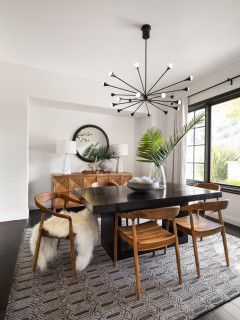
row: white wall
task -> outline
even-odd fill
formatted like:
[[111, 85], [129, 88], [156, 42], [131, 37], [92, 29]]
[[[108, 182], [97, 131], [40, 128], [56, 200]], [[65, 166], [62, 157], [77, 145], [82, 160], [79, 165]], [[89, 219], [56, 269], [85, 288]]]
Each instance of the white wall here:
[[[212, 73], [208, 74], [204, 78], [194, 81], [191, 86], [191, 90], [189, 94], [199, 91], [208, 87], [216, 84], [234, 76], [240, 74], [240, 58], [230, 64], [226, 65]], [[236, 225], [240, 226], [240, 195], [232, 194], [224, 192], [223, 195], [224, 198], [229, 199], [229, 207], [225, 211], [225, 221]], [[197, 95], [189, 99], [189, 104], [204, 100], [211, 97], [221, 94], [225, 92], [233, 90], [240, 87], [240, 78], [234, 80], [233, 85], [227, 83], [205, 92]]]
[[[121, 116], [96, 113], [83, 112], [79, 106], [79, 111], [36, 106], [30, 106], [29, 111], [29, 209], [35, 208], [34, 199], [34, 195], [42, 192], [51, 191], [51, 174], [62, 172], [63, 156], [56, 154], [56, 144], [58, 140], [71, 140], [74, 133], [80, 126], [88, 124], [96, 125], [102, 128], [108, 135], [110, 144], [117, 143], [127, 143], [129, 147], [129, 155], [123, 157], [124, 170], [129, 171], [134, 173], [135, 163], [135, 118], [129, 117], [121, 117]], [[76, 156], [72, 154], [71, 161], [72, 172], [78, 172], [88, 168], [87, 163], [82, 161]]]
[[28, 97], [34, 97], [44, 99], [95, 106], [95, 107], [110, 105], [107, 96], [102, 87], [101, 83], [88, 79], [81, 78], [18, 65], [0, 62], [0, 86], [1, 90], [0, 99], [0, 181], [0, 221], [23, 219], [28, 218]]

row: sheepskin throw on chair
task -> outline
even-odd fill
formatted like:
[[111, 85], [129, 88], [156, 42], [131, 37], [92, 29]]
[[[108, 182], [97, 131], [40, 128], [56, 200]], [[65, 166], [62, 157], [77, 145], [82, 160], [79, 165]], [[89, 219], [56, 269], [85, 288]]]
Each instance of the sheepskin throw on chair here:
[[[80, 271], [86, 268], [89, 263], [91, 259], [94, 248], [99, 240], [99, 234], [97, 222], [96, 217], [87, 209], [85, 209], [77, 213], [73, 212], [60, 211], [63, 213], [72, 216], [73, 232], [75, 235], [75, 243], [77, 251], [76, 264], [76, 270]], [[48, 262], [52, 260], [57, 254], [57, 249], [58, 239], [52, 238], [42, 237], [41, 242], [37, 265], [41, 271], [46, 270]], [[69, 225], [68, 220], [56, 217], [52, 217], [44, 222], [43, 227], [51, 236], [55, 236], [61, 238], [66, 238], [69, 234]], [[34, 255], [38, 234], [39, 227], [39, 223], [35, 225], [32, 231], [32, 235], [30, 241], [30, 245], [32, 254]]]

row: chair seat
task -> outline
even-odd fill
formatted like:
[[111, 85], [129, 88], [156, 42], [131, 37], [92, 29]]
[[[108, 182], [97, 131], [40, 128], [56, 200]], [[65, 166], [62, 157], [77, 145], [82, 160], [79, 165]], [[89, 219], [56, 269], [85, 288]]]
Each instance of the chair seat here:
[[[222, 230], [222, 225], [218, 223], [209, 220], [195, 214], [193, 214], [194, 231], [200, 235], [203, 234], [203, 236], [206, 232], [208, 235], [214, 234]], [[175, 220], [178, 228], [182, 230], [188, 232], [186, 233], [191, 234], [191, 227], [190, 218], [191, 217], [187, 216], [186, 217], [176, 218]]]
[[[161, 227], [154, 221], [149, 221], [138, 225], [136, 225], [137, 241], [137, 245], [139, 250], [151, 250], [151, 249], [164, 247], [175, 242], [175, 235], [169, 232]], [[119, 232], [122, 238], [127, 242], [132, 245], [133, 241], [132, 226], [128, 226], [126, 227], [121, 227], [119, 228]]]

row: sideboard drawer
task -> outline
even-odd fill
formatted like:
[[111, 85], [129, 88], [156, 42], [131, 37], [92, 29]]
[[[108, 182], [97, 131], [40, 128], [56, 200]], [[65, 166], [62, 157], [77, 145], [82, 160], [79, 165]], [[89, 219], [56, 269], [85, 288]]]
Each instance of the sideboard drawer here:
[[67, 176], [56, 176], [53, 180], [53, 191], [56, 192], [64, 193], [69, 191], [69, 177]]

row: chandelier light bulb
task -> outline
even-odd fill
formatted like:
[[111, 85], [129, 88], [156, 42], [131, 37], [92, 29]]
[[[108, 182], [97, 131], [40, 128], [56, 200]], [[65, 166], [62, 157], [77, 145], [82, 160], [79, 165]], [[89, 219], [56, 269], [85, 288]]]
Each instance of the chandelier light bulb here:
[[140, 64], [137, 62], [135, 62], [134, 65], [135, 68], [139, 68]]
[[161, 98], [164, 98], [162, 99], [166, 98], [166, 93], [161, 93]]
[[179, 106], [182, 102], [180, 98], [178, 101], [177, 99], [177, 103]]
[[187, 87], [183, 90], [188, 91], [189, 91], [189, 87]]
[[110, 70], [108, 74], [110, 78], [111, 77], [114, 76], [114, 73], [111, 71]]
[[173, 67], [173, 63], [169, 63], [168, 66], [169, 69], [172, 69]]
[[116, 97], [116, 99], [119, 103], [121, 100], [121, 98], [120, 97]]
[[139, 92], [136, 93], [136, 98], [141, 98], [141, 93]]
[[193, 80], [193, 76], [191, 74], [189, 77], [190, 82], [191, 81]]

